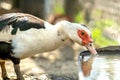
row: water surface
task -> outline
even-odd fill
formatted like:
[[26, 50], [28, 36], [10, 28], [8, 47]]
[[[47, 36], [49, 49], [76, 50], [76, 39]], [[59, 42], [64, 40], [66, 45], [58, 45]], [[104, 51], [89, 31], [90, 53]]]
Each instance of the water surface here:
[[94, 56], [94, 57], [90, 55], [84, 56], [84, 59], [81, 55], [79, 58], [79, 80], [120, 80], [120, 54], [118, 52], [120, 51], [113, 51], [117, 53], [113, 54], [110, 54], [112, 53], [108, 51], [109, 52], [105, 53], [103, 51], [101, 56], [101, 52], [99, 56]]

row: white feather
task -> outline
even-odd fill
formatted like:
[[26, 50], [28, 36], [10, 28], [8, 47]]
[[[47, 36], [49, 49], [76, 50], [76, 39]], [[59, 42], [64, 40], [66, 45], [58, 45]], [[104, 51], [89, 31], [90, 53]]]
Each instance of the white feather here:
[[64, 35], [58, 36], [57, 30], [53, 29], [54, 30], [50, 29], [31, 29], [29, 30], [28, 30], [24, 32], [23, 32], [20, 34], [16, 35], [13, 39], [12, 46], [14, 46], [13, 53], [15, 53], [14, 56], [17, 57], [24, 58], [37, 54], [35, 53], [40, 53], [49, 51], [53, 50], [57, 48], [62, 44], [65, 43], [60, 39], [66, 39], [66, 36]]

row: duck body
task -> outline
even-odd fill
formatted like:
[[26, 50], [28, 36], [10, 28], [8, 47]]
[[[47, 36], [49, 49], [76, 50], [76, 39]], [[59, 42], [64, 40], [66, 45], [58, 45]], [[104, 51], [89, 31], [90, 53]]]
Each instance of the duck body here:
[[[24, 58], [29, 57], [38, 53], [45, 52], [53, 50], [57, 48], [62, 44], [65, 42], [67, 36], [65, 34], [61, 33], [61, 30], [60, 32], [59, 27], [54, 26], [43, 20], [28, 14], [20, 13], [12, 13], [8, 14], [3, 14], [5, 15], [1, 16], [1, 20], [2, 20], [0, 23], [2, 23], [1, 27], [1, 31], [0, 34], [8, 36], [7, 42], [10, 41], [11, 41], [11, 45], [13, 48], [12, 50], [14, 54], [11, 55], [18, 58]], [[2, 41], [4, 41], [4, 39], [0, 39]]]
[[20, 58], [24, 58], [32, 56], [38, 53], [46, 52], [51, 51], [56, 49], [61, 45], [67, 40], [67, 36], [61, 35], [59, 35], [58, 31], [50, 29], [31, 29], [25, 32], [21, 32], [23, 33], [17, 35], [18, 37], [13, 38], [12, 44], [13, 48], [13, 53], [15, 53], [13, 56]]

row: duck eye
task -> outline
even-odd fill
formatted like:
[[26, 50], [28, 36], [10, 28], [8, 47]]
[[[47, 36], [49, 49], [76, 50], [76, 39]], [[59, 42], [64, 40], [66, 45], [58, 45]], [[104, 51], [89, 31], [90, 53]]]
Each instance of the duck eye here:
[[81, 31], [81, 35], [84, 35], [86, 33], [82, 32]]

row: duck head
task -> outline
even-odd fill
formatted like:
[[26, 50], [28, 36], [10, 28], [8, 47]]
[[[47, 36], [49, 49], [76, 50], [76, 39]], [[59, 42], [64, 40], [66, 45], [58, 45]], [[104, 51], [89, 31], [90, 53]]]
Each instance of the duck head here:
[[66, 21], [61, 21], [62, 25], [61, 24], [62, 28], [69, 38], [74, 41], [81, 45], [86, 47], [91, 53], [91, 54], [96, 55], [97, 53], [97, 52], [94, 47], [93, 42], [91, 31], [90, 32], [89, 28], [84, 25], [77, 23], [73, 23]]

